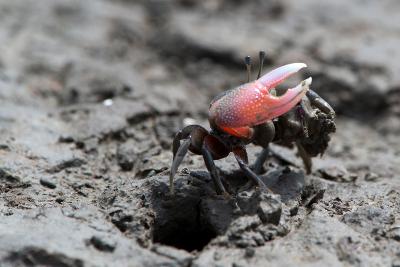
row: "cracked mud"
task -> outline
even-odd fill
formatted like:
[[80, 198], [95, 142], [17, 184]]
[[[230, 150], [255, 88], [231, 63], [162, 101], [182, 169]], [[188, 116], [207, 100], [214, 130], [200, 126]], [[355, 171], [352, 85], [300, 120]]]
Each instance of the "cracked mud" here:
[[[307, 1], [196, 1], [192, 0], [162, 1], [99, 0], [66, 1], [1, 0], [0, 5], [0, 266], [236, 266], [400, 266], [400, 95], [399, 4], [394, 0], [381, 2], [340, 0], [335, 2]], [[242, 60], [245, 55], [256, 56], [259, 49], [267, 49], [266, 70], [290, 62], [306, 62], [309, 67], [306, 74], [313, 77], [313, 88], [338, 111], [337, 130], [325, 154], [315, 159], [312, 174], [306, 175], [296, 151], [276, 145], [271, 146], [272, 155], [264, 165], [263, 180], [276, 194], [265, 193], [251, 189], [227, 198], [217, 196], [201, 157], [192, 155], [185, 158], [175, 179], [176, 195], [172, 198], [168, 192], [168, 175], [172, 158], [171, 143], [174, 133], [184, 125], [195, 122], [207, 127], [207, 111], [210, 100], [221, 91], [242, 83], [246, 77]], [[236, 189], [247, 182], [232, 157], [217, 162], [220, 173]], [[250, 162], [254, 162], [259, 148], [249, 147]]]

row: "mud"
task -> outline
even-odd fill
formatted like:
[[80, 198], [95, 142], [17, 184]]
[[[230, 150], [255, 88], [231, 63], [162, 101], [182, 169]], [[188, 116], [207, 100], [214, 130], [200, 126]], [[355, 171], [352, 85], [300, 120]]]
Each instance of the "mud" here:
[[[257, 1], [194, 1], [190, 0], [170, 1], [91, 0], [83, 1], [20, 0], [10, 1], [2, 0], [0, 6], [0, 266], [9, 266], [355, 266], [400, 266], [400, 138], [399, 98], [400, 94], [399, 3], [394, 0], [379, 2], [366, 0], [325, 2], [315, 0]], [[241, 83], [246, 79], [242, 58], [246, 55], [256, 56], [260, 48], [267, 51], [266, 69], [290, 62], [305, 62], [309, 66], [304, 76], [313, 76], [313, 89], [325, 98], [337, 111], [337, 129], [325, 154], [315, 159], [312, 174], [306, 175], [296, 151], [275, 145], [271, 147], [272, 155], [265, 164], [262, 179], [276, 194], [265, 193], [250, 189], [228, 198], [217, 196], [201, 157], [192, 155], [185, 159], [176, 178], [176, 195], [172, 198], [168, 192], [168, 175], [172, 158], [171, 143], [174, 133], [184, 125], [195, 122], [207, 127], [208, 102], [218, 93]], [[247, 182], [232, 157], [216, 162], [220, 173], [236, 189]], [[250, 161], [254, 162], [259, 148], [249, 146]]]

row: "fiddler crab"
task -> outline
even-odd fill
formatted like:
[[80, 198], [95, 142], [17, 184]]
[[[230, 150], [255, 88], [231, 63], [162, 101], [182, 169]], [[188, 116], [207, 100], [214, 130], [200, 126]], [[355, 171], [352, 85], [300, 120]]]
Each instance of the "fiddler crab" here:
[[[323, 153], [326, 149], [330, 139], [329, 134], [336, 131], [334, 120], [335, 112], [329, 104], [310, 88], [312, 77], [307, 78], [295, 87], [287, 90], [281, 95], [275, 87], [307, 65], [303, 63], [292, 63], [273, 70], [266, 74], [261, 76], [265, 55], [265, 51], [260, 51], [259, 56], [260, 61], [257, 80], [250, 82], [251, 58], [246, 56], [245, 61], [247, 72], [247, 83], [230, 90], [225, 91], [215, 97], [212, 101], [209, 108], [209, 120], [211, 132], [199, 125], [190, 125], [185, 127], [176, 134], [173, 143], [173, 160], [170, 175], [170, 193], [174, 194], [174, 186], [173, 179], [181, 162], [188, 151], [203, 156], [207, 168], [214, 183], [217, 194], [229, 195], [226, 187], [219, 176], [214, 160], [218, 160], [226, 157], [232, 152], [242, 171], [249, 180], [261, 189], [269, 190], [258, 175], [262, 172], [263, 165], [270, 153], [268, 147], [271, 142], [285, 146], [297, 146], [298, 154], [303, 161], [307, 173], [311, 172], [312, 163], [311, 158]], [[245, 146], [252, 143], [263, 148], [254, 165], [250, 168]]]

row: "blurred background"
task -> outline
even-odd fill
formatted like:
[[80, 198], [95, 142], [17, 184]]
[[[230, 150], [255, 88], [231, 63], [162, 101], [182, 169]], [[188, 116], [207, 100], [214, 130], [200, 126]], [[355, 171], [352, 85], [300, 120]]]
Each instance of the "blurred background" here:
[[[400, 168], [400, 10], [400, 1], [346, 0], [328, 1], [312, 0], [256, 1], [234, 0], [84, 0], [1, 0], [0, 5], [0, 174], [3, 183], [0, 187], [2, 194], [0, 209], [2, 214], [37, 211], [38, 208], [67, 207], [84, 204], [96, 206], [90, 212], [108, 214], [104, 220], [117, 226], [129, 239], [135, 239], [146, 248], [151, 242], [151, 234], [142, 221], [136, 224], [136, 214], [132, 209], [137, 188], [135, 180], [166, 174], [171, 162], [171, 141], [175, 132], [188, 122], [207, 125], [208, 107], [212, 98], [219, 93], [245, 82], [246, 76], [243, 58], [249, 54], [253, 59], [253, 78], [258, 70], [258, 50], [266, 50], [267, 56], [264, 72], [287, 63], [304, 62], [309, 67], [298, 75], [297, 80], [313, 76], [312, 88], [333, 106], [337, 113], [337, 133], [333, 135], [331, 145], [322, 159], [316, 159], [313, 175], [336, 182], [360, 182], [356, 191], [357, 198], [347, 201], [354, 203], [369, 195], [376, 199], [386, 199], [381, 193], [397, 186]], [[205, 169], [201, 159], [194, 157], [183, 162], [190, 169]], [[394, 248], [375, 256], [386, 264], [392, 261], [383, 254], [396, 255]], [[13, 226], [19, 219], [12, 216], [4, 224], [5, 228]], [[80, 257], [91, 263], [92, 252], [85, 251]], [[4, 244], [14, 244], [18, 252], [18, 246], [10, 236]], [[42, 228], [52, 228], [54, 223], [42, 222]], [[291, 158], [288, 162], [301, 167], [301, 162]], [[46, 215], [56, 222], [60, 214]], [[117, 206], [125, 213], [114, 213]], [[397, 208], [391, 211], [399, 216], [398, 203]], [[60, 253], [73, 253], [59, 248]], [[288, 86], [295, 84], [296, 80], [290, 80]], [[123, 195], [119, 188], [127, 188]], [[78, 246], [77, 251], [86, 249]]]
[[[208, 102], [218, 93], [244, 83], [246, 75], [243, 59], [247, 54], [253, 57], [253, 78], [256, 74], [258, 50], [264, 50], [268, 53], [264, 71], [292, 62], [305, 62], [309, 67], [296, 78], [314, 77], [312, 88], [327, 100], [337, 111], [339, 123], [338, 139], [342, 134], [352, 138], [342, 139], [350, 142], [365, 141], [374, 133], [379, 140], [369, 144], [380, 147], [376, 142], [386, 142], [394, 149], [393, 153], [398, 154], [399, 150], [396, 136], [399, 132], [400, 56], [399, 44], [400, 30], [399, 16], [400, 4], [396, 1], [375, 2], [366, 0], [325, 2], [308, 0], [298, 1], [264, 1], [218, 0], [194, 1], [190, 0], [170, 1], [157, 0], [143, 1], [44, 1], [40, 3], [25, 1], [1, 2], [1, 97], [4, 102], [2, 108], [6, 114], [17, 104], [21, 113], [31, 112], [21, 108], [27, 106], [34, 112], [50, 112], [53, 119], [64, 123], [66, 134], [72, 140], [83, 139], [106, 132], [117, 132], [123, 128], [126, 118], [138, 113], [145, 117], [154, 117], [157, 125], [163, 125], [159, 139], [164, 149], [169, 149], [170, 139], [186, 118], [207, 125]], [[68, 108], [85, 105], [99, 110], [95, 117], [77, 112], [72, 116]], [[108, 104], [114, 104], [111, 109], [102, 104], [108, 99]]]

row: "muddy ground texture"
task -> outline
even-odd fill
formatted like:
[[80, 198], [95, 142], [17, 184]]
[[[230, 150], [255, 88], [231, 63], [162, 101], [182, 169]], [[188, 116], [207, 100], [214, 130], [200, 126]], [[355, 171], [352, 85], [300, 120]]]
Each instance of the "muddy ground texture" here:
[[[317, 0], [255, 1], [236, 0], [120, 1], [67, 1], [1, 0], [0, 8], [0, 266], [193, 266], [400, 266], [400, 50], [400, 4], [396, 1], [322, 1]], [[217, 196], [201, 157], [192, 155], [186, 158], [176, 178], [176, 196], [168, 195], [168, 175], [172, 158], [171, 143], [174, 133], [186, 123], [195, 122], [207, 126], [208, 102], [219, 92], [244, 82], [246, 76], [242, 60], [245, 55], [256, 56], [259, 49], [267, 49], [267, 69], [291, 62], [305, 62], [310, 67], [297, 78], [313, 76], [313, 88], [334, 106], [337, 112], [337, 130], [324, 157], [315, 159], [312, 174], [306, 176], [296, 151], [272, 145], [273, 154], [264, 165], [263, 179], [277, 194], [264, 193], [253, 189], [241, 192], [229, 199]], [[222, 177], [238, 187], [246, 182], [233, 158], [217, 161]], [[260, 148], [249, 146], [250, 161], [254, 160]]]

